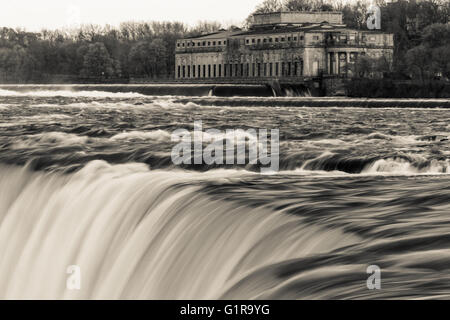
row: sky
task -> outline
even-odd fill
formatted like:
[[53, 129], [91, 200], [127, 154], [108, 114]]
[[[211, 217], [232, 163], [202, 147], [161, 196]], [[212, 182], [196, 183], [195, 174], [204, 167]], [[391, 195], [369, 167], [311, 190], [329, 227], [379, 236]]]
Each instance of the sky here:
[[108, 24], [115, 25], [125, 21], [179, 21], [194, 26], [199, 20], [218, 21], [227, 26], [241, 22], [247, 17], [262, 0], [12, 0], [0, 2], [0, 27], [21, 27], [31, 31], [38, 31], [43, 28], [50, 29], [65, 27], [72, 27], [82, 24], [92, 23], [102, 25]]

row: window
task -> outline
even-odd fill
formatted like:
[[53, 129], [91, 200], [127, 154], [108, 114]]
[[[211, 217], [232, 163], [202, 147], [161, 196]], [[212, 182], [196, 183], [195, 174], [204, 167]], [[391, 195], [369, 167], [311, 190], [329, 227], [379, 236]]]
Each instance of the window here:
[[206, 41], [203, 41], [202, 45], [205, 46], [206, 46]]
[[319, 36], [313, 36], [313, 40], [317, 41], [318, 39], [319, 41]]
[[225, 46], [227, 43], [226, 39], [223, 43], [224, 43]]
[[207, 77], [206, 76], [206, 65], [203, 65], [203, 78]]
[[218, 45], [221, 45], [221, 41], [218, 41]]
[[216, 46], [216, 41], [213, 41], [213, 46]]
[[257, 39], [257, 42], [258, 44], [261, 43], [261, 39]]
[[191, 66], [188, 66], [188, 67], [187, 71], [188, 69], [187, 76], [189, 78], [190, 78], [191, 72]]
[[243, 77], [244, 75], [244, 66], [241, 62], [240, 67], [240, 76]]
[[184, 65], [182, 68], [182, 77], [185, 78], [186, 76], [186, 69]]
[[297, 37], [294, 37], [293, 40], [296, 41], [297, 41]]
[[208, 78], [211, 78], [211, 65], [208, 65]]
[[255, 74], [255, 63], [252, 63], [252, 75], [254, 78]]
[[252, 39], [252, 43], [255, 43], [255, 39]]
[[263, 40], [263, 43], [266, 43], [267, 41], [267, 39], [265, 37]]
[[214, 63], [213, 68], [213, 77], [216, 77], [217, 76], [216, 71], [216, 66]]
[[181, 67], [182, 66], [178, 65], [178, 71], [177, 75], [178, 73], [178, 78], [180, 78], [181, 74]]
[[180, 43], [177, 43], [177, 47], [180, 47]]
[[261, 77], [261, 65], [259, 62], [257, 65], [257, 73], [258, 77]]
[[300, 40], [303, 41], [304, 40], [304, 36], [300, 36]]
[[279, 74], [279, 64], [277, 61], [275, 64], [275, 76], [278, 76]]
[[196, 67], [194, 64], [192, 68], [193, 75], [194, 79], [196, 76]]
[[275, 38], [275, 42], [279, 42], [279, 38]]
[[198, 65], [198, 77], [201, 77], [201, 67], [202, 66]]
[[287, 40], [290, 41], [291, 41], [291, 37], [288, 37]]
[[182, 47], [185, 47], [185, 43], [182, 43]]
[[269, 63], [269, 74], [272, 78], [273, 74], [273, 63]]
[[222, 66], [220, 63], [218, 66], [218, 76], [221, 77], [222, 75]]
[[281, 42], [284, 42], [285, 40], [285, 38], [283, 36], [281, 39]]
[[209, 42], [208, 40], [208, 46], [212, 45], [211, 44], [210, 40]]
[[249, 39], [246, 39], [246, 43], [249, 44]]

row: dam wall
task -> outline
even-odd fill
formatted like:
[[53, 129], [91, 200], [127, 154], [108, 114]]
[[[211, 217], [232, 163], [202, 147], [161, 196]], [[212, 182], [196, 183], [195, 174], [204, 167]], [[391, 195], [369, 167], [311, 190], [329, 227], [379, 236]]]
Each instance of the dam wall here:
[[286, 84], [279, 84], [274, 82], [265, 84], [163, 84], [105, 84], [89, 85], [83, 84], [63, 85], [0, 85], [0, 90], [8, 90], [20, 92], [43, 91], [100, 91], [118, 93], [127, 93], [132, 92], [152, 96], [207, 96], [230, 97], [236, 96], [247, 97], [251, 96], [256, 97], [291, 96], [308, 96], [318, 94], [315, 90], [304, 85]]

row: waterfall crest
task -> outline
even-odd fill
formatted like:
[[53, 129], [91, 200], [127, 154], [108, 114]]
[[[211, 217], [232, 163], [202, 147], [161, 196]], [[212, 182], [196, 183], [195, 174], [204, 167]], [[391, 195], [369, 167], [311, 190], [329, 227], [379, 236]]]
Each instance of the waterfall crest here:
[[[288, 260], [328, 251], [357, 242], [356, 237], [344, 234], [340, 229], [326, 231], [316, 226], [308, 226], [300, 218], [261, 206], [253, 207], [218, 197], [213, 199], [201, 191], [204, 184], [242, 176], [242, 172], [231, 170], [213, 170], [203, 173], [176, 171], [149, 171], [146, 166], [138, 164], [110, 165], [102, 161], [93, 161], [76, 173], [65, 175], [54, 173], [32, 172], [28, 168], [0, 166], [0, 271], [0, 298], [19, 299], [210, 299], [219, 298], [237, 282], [262, 267]], [[69, 275], [65, 272], [70, 264], [81, 267], [81, 290], [67, 290], [66, 281]], [[255, 298], [265, 292], [241, 291], [235, 298]]]

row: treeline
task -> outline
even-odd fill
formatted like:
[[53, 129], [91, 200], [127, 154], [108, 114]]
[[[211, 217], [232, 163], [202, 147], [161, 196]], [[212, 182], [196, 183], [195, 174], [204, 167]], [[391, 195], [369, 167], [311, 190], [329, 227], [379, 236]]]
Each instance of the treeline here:
[[[89, 81], [96, 82], [119, 81], [125, 82], [131, 78], [160, 79], [169, 79], [173, 77], [176, 39], [188, 36], [194, 36], [219, 30], [222, 26], [216, 22], [202, 22], [192, 28], [180, 22], [126, 22], [117, 27], [92, 25], [82, 26], [76, 29], [46, 30], [36, 33], [28, 32], [22, 29], [0, 28], [0, 82], [32, 82]], [[449, 77], [449, 28], [450, 4], [449, 0], [401, 0], [391, 3], [379, 0], [378, 4], [382, 11], [382, 30], [394, 33], [396, 46], [394, 57], [394, 65], [383, 66], [389, 69], [382, 73], [406, 77], [411, 76], [424, 80], [440, 74], [444, 77]], [[326, 0], [265, 0], [256, 8], [255, 12], [291, 11], [302, 10], [338, 10], [343, 12], [345, 22], [350, 28], [366, 29], [366, 16], [371, 0], [357, 0], [353, 2]], [[375, 65], [373, 61], [366, 62], [362, 73], [369, 77]]]
[[419, 80], [423, 83], [430, 80], [450, 79], [450, 24], [435, 23], [424, 28], [418, 41], [414, 43], [415, 45], [399, 53], [393, 64], [384, 57], [377, 59], [362, 55], [357, 60], [350, 68], [352, 72], [356, 77], [365, 78], [388, 78], [396, 80], [401, 80], [414, 79]]
[[190, 28], [183, 23], [175, 22], [126, 22], [116, 28], [111, 26], [85, 25], [75, 29], [53, 30], [43, 30], [37, 34], [20, 29], [0, 28], [0, 82], [45, 82], [74, 81], [89, 82], [126, 81], [131, 77], [144, 78], [165, 79], [173, 77], [174, 63], [174, 51], [176, 39], [188, 36], [193, 36], [215, 31], [220, 28], [220, 24], [215, 22], [201, 22]]

